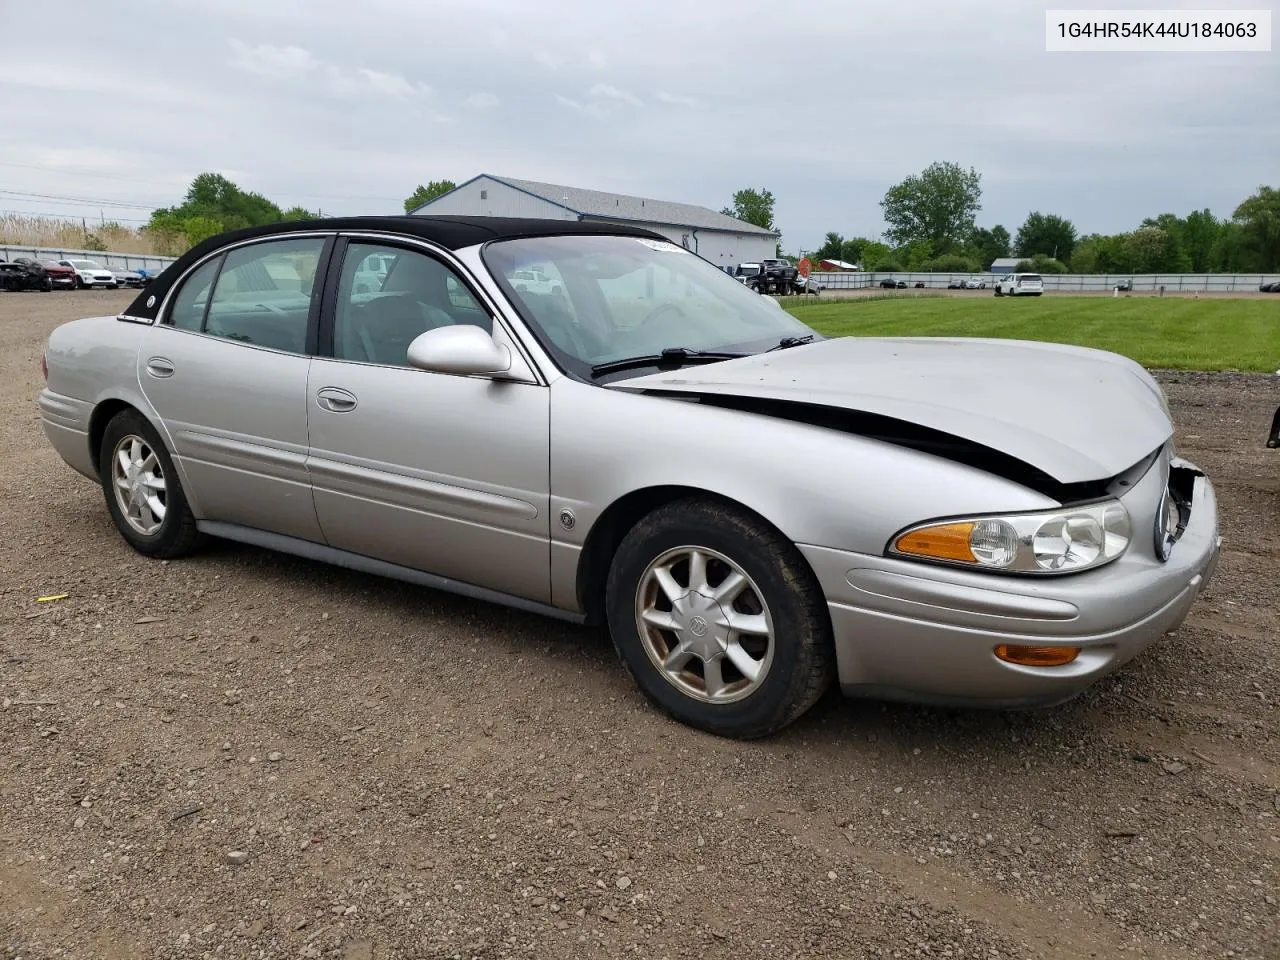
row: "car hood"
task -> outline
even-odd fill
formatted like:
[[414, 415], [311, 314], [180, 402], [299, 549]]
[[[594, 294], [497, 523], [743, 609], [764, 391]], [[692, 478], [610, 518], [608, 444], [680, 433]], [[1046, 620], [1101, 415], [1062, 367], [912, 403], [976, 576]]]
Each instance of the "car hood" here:
[[943, 433], [1010, 455], [1064, 484], [1103, 480], [1120, 474], [1163, 445], [1174, 433], [1158, 385], [1140, 365], [1125, 357], [1103, 351], [1039, 342], [965, 338], [875, 338], [839, 337], [789, 349], [613, 382], [609, 388], [742, 398], [842, 409], [891, 418]]

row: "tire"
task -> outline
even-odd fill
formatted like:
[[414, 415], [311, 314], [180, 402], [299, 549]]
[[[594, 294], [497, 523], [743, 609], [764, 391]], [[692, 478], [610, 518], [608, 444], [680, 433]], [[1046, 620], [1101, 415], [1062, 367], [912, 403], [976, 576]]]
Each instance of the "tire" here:
[[[127, 409], [115, 415], [105, 429], [100, 448], [100, 481], [111, 517], [123, 538], [138, 552], [151, 557], [167, 559], [181, 556], [195, 550], [201, 538], [171, 458], [155, 428], [137, 410]], [[122, 449], [131, 456], [135, 466], [142, 464], [144, 474], [152, 478], [153, 485], [144, 485], [139, 489], [151, 491], [154, 499], [163, 505], [163, 515], [153, 529], [146, 529], [158, 519], [151, 505], [141, 511], [136, 523], [125, 512], [133, 513], [130, 494], [117, 486], [118, 480], [127, 481], [116, 456]], [[153, 486], [157, 476], [163, 487]]]
[[994, 297], [1000, 297], [1003, 295], [1001, 289], [997, 286], [994, 290]]
[[[781, 730], [811, 708], [830, 686], [835, 672], [834, 646], [825, 598], [812, 571], [794, 545], [771, 528], [742, 511], [709, 498], [693, 497], [661, 506], [639, 522], [624, 538], [612, 560], [606, 587], [606, 608], [610, 633], [621, 661], [648, 699], [678, 721], [716, 735], [736, 739], [762, 738]], [[716, 604], [706, 601], [708, 592], [724, 586], [734, 571], [746, 581], [732, 600]], [[677, 653], [682, 640], [695, 647], [668, 674], [657, 663]], [[765, 632], [725, 630], [725, 619], [747, 617]], [[654, 618], [672, 617], [684, 624], [673, 629], [642, 622], [641, 613], [647, 609]], [[705, 558], [702, 577], [693, 574], [689, 554], [696, 551]], [[673, 603], [663, 581], [684, 594]], [[694, 578], [703, 583], [703, 591], [688, 591]], [[754, 679], [733, 664], [760, 671]], [[666, 566], [668, 576], [660, 578], [653, 570]], [[718, 664], [709, 677], [707, 663]], [[687, 601], [691, 595], [699, 598], [691, 607]], [[726, 654], [726, 642], [737, 654]]]

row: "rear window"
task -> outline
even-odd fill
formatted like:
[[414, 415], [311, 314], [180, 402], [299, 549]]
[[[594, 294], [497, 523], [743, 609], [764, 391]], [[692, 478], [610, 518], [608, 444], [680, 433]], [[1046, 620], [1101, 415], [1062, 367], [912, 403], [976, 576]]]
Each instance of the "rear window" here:
[[1042, 279], [1040, 275], [1030, 274], [1022, 274], [1019, 278], [1020, 282], [1041, 282]]

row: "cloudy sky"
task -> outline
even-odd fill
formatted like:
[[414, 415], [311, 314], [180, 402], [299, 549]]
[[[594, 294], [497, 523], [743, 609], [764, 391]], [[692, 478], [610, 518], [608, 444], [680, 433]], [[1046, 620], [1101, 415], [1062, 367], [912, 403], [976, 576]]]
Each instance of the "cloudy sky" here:
[[[56, 15], [31, 0], [0, 0], [0, 114], [0, 209], [144, 221], [153, 206], [177, 203], [193, 175], [211, 169], [280, 203], [345, 214], [396, 212], [417, 183], [445, 177], [460, 182], [483, 172], [720, 207], [743, 185], [771, 189], [785, 249], [813, 248], [828, 230], [875, 237], [883, 228], [879, 201], [891, 185], [935, 160], [951, 160], [982, 173], [980, 225], [1017, 227], [1030, 209], [1063, 214], [1083, 232], [1131, 229], [1145, 216], [1207, 207], [1224, 217], [1262, 182], [1280, 186], [1280, 52], [1216, 54], [1046, 53], [1044, 3], [959, 0], [757, 2], [753, 0], [340, 0], [59, 0]], [[1252, 7], [1276, 12], [1277, 0], [1230, 3], [1126, 0], [1124, 7]]]

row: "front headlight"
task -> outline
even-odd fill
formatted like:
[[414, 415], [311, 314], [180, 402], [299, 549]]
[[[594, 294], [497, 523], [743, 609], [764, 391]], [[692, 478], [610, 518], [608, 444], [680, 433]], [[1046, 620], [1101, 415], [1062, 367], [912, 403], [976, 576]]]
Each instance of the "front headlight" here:
[[891, 556], [936, 562], [996, 572], [1031, 574], [1067, 574], [1097, 567], [1117, 559], [1126, 551], [1132, 535], [1129, 513], [1119, 501], [1112, 500], [1084, 506], [1024, 514], [979, 517], [922, 524], [909, 528], [891, 539], [886, 551]]

